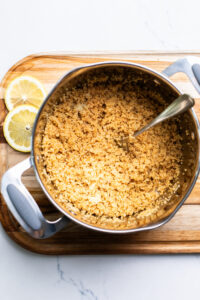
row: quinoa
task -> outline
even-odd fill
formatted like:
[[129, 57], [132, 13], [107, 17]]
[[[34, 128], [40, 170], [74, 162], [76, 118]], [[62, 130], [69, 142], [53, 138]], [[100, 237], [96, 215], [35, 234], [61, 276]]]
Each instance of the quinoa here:
[[[156, 218], [167, 205], [180, 186], [180, 177], [182, 158], [181, 136], [178, 129], [179, 125], [178, 118], [163, 122], [133, 139], [131, 134], [140, 129], [161, 112], [167, 105], [159, 93], [146, 90], [138, 84], [133, 84], [129, 77], [125, 78], [117, 74], [111, 78], [103, 74], [98, 76], [88, 76], [83, 82], [64, 89], [47, 120], [41, 144], [44, 169], [47, 179], [46, 184], [56, 202], [66, 211], [70, 210], [85, 217], [90, 216], [92, 223], [102, 223], [113, 219], [119, 224], [125, 220], [137, 226], [145, 222], [149, 222]], [[120, 140], [123, 136], [128, 138], [128, 149], [120, 148]]]

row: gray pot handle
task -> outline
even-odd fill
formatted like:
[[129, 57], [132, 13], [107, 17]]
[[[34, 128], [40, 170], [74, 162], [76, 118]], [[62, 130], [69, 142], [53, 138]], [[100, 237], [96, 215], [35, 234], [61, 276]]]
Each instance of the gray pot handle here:
[[200, 58], [198, 57], [193, 56], [189, 56], [184, 58], [179, 59], [173, 63], [164, 70], [161, 72], [168, 77], [178, 72], [182, 72], [186, 74], [189, 78], [194, 86], [198, 92], [199, 94], [200, 92]]
[[42, 239], [47, 238], [59, 231], [67, 225], [71, 221], [64, 216], [55, 221], [52, 222], [45, 219], [40, 209], [35, 201], [32, 196], [23, 184], [21, 180], [21, 176], [24, 172], [32, 166], [30, 157], [11, 168], [3, 175], [1, 185], [1, 192], [6, 203], [8, 207], [16, 219], [26, 232], [33, 237], [38, 239]]

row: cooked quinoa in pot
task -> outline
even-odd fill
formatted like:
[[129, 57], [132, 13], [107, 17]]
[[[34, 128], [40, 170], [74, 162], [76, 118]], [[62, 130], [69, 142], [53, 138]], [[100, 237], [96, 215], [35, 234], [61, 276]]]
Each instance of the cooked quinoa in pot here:
[[[156, 126], [133, 139], [132, 134], [141, 128], [160, 113], [167, 105], [165, 101], [160, 94], [145, 87], [140, 78], [134, 80], [129, 73], [124, 77], [124, 73], [119, 71], [110, 73], [102, 72], [86, 76], [82, 81], [64, 89], [58, 100], [53, 107], [48, 117], [40, 145], [44, 168], [43, 173], [46, 179], [46, 185], [55, 200], [64, 210], [73, 212], [89, 219], [92, 224], [101, 224], [112, 221], [120, 228], [129, 224], [136, 226], [152, 221], [160, 215], [180, 186], [180, 178], [183, 155], [179, 124], [180, 120], [177, 117]], [[122, 137], [128, 137], [128, 145], [126, 149], [121, 148], [120, 141]]]

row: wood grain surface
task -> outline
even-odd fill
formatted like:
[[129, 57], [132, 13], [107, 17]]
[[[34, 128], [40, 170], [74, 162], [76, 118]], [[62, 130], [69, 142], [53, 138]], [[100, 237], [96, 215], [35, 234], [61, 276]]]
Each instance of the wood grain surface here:
[[[155, 230], [140, 233], [124, 235], [115, 235], [105, 234], [86, 229], [72, 222], [67, 228], [49, 239], [41, 240], [35, 240], [28, 236], [10, 214], [1, 196], [0, 205], [0, 220], [6, 232], [13, 240], [26, 249], [43, 254], [122, 254], [145, 253], [153, 254], [160, 253], [200, 253], [200, 180], [198, 180], [193, 191], [190, 196], [172, 220], [165, 225]], [[186, 53], [159, 53], [155, 52], [149, 53], [144, 52], [134, 53], [115, 53], [107, 53], [75, 54], [71, 53], [65, 54], [43, 54], [33, 55], [25, 58], [13, 66], [7, 73], [3, 79], [1, 84], [0, 107], [0, 179], [6, 170], [20, 161], [25, 159], [27, 155], [15, 151], [8, 146], [3, 136], [2, 125], [7, 112], [4, 103], [4, 91], [10, 80], [22, 74], [31, 75], [39, 79], [44, 85], [48, 92], [54, 85], [65, 73], [73, 68], [81, 65], [103, 61], [115, 60], [135, 62], [153, 68], [158, 71], [161, 71], [178, 58], [186, 56]], [[22, 180], [37, 202], [47, 219], [54, 220], [59, 216], [59, 212], [52, 206], [43, 193], [35, 178], [32, 168], [24, 173]], [[200, 107], [199, 96], [186, 76], [181, 73], [177, 73], [171, 78], [182, 91], [189, 93], [196, 99], [195, 110], [200, 120]], [[200, 57], [200, 53], [195, 53], [195, 55]]]

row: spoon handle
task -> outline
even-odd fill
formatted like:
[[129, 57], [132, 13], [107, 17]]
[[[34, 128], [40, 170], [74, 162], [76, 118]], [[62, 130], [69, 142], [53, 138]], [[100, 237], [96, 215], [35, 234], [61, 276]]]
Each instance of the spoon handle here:
[[135, 137], [154, 126], [155, 125], [163, 121], [180, 114], [183, 113], [193, 106], [195, 103], [194, 99], [187, 94], [184, 94], [180, 96], [175, 100], [161, 113], [154, 119], [140, 130], [135, 132], [133, 136], [134, 137]]

